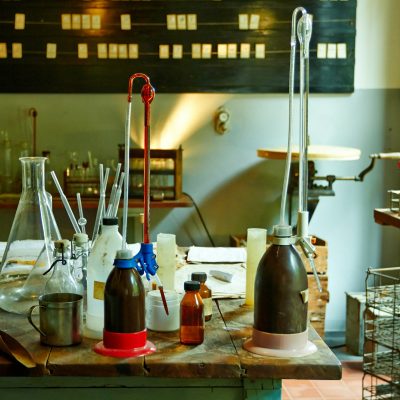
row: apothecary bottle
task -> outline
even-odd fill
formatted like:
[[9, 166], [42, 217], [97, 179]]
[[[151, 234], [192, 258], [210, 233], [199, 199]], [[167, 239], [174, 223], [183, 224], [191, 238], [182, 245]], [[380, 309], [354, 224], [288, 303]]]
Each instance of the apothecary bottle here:
[[194, 272], [191, 276], [191, 280], [200, 282], [200, 286], [199, 293], [203, 301], [204, 307], [204, 311], [205, 321], [209, 321], [211, 319], [212, 315], [212, 292], [205, 283], [207, 279], [207, 274], [203, 272]]
[[204, 317], [204, 305], [201, 297], [199, 293], [200, 285], [199, 281], [186, 281], [184, 284], [185, 293], [180, 304], [180, 342], [183, 344], [201, 344], [204, 340], [204, 330], [205, 326]]

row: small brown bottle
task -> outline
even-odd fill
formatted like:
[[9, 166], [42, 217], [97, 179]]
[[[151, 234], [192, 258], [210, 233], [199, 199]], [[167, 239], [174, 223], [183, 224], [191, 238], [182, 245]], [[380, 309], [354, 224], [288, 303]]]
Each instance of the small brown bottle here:
[[199, 293], [200, 285], [199, 281], [185, 281], [184, 286], [185, 294], [182, 299], [180, 305], [180, 342], [183, 344], [201, 344], [204, 339], [204, 328], [205, 324], [204, 319], [204, 307], [202, 299]]
[[199, 293], [203, 301], [204, 305], [204, 309], [205, 321], [209, 321], [211, 319], [212, 315], [212, 293], [211, 289], [208, 288], [205, 283], [207, 279], [207, 274], [203, 272], [194, 272], [191, 276], [191, 280], [200, 282], [200, 286]]

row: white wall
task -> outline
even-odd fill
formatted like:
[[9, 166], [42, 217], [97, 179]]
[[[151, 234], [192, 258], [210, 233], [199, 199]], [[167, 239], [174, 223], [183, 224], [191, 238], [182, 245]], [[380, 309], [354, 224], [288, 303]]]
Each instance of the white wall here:
[[380, 88], [400, 88], [400, 73], [399, 69], [400, 57], [400, 26], [399, 22], [400, 14], [400, 1], [396, 0], [358, 0], [357, 13], [356, 59], [355, 80], [355, 85], [356, 89]]

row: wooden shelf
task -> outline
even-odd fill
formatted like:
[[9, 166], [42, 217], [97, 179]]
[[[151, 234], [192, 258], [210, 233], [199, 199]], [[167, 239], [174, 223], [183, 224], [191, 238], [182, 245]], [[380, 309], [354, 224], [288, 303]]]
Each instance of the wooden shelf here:
[[374, 219], [376, 223], [383, 225], [390, 225], [395, 227], [400, 228], [400, 217], [399, 213], [394, 212], [389, 209], [374, 209]]
[[[173, 200], [151, 201], [150, 206], [152, 208], [175, 208], [190, 207], [194, 205], [188, 195], [183, 194], [179, 199]], [[0, 208], [7, 209], [16, 209], [20, 198], [20, 194], [2, 194], [0, 197]], [[96, 209], [98, 205], [98, 198], [82, 198], [83, 207], [89, 209]], [[143, 200], [139, 199], [129, 199], [129, 208], [143, 208]], [[63, 205], [59, 197], [54, 195], [53, 198], [53, 208], [63, 208]], [[75, 197], [71, 197], [67, 199], [73, 208], [77, 207], [77, 202]], [[123, 203], [121, 198], [121, 207]]]

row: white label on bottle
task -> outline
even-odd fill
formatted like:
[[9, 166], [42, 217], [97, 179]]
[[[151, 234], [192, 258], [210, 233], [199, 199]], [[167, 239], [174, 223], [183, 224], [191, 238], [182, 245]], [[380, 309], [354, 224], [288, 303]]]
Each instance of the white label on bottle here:
[[104, 300], [104, 294], [105, 286], [105, 282], [94, 281], [93, 293], [93, 297], [98, 300]]
[[204, 306], [204, 316], [206, 317], [212, 315], [212, 298], [210, 297], [211, 298], [207, 298], [203, 299], [202, 297], [203, 302]]

